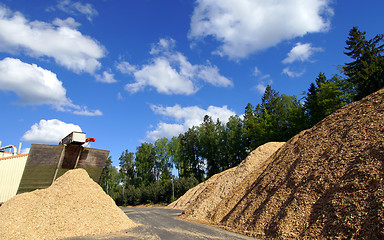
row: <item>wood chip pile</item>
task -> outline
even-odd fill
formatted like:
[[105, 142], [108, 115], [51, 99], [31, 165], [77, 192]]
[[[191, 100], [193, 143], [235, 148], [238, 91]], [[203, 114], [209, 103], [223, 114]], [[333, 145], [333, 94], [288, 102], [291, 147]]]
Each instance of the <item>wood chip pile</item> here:
[[360, 101], [348, 105], [323, 120], [310, 129], [302, 132], [294, 137], [285, 144], [266, 161], [270, 163], [261, 173], [256, 171], [249, 175], [211, 211], [203, 220], [228, 229], [262, 239], [384, 239], [384, 88]]
[[216, 174], [204, 182], [203, 182], [191, 189], [184, 195], [176, 201], [169, 205], [168, 207], [181, 209], [185, 210], [185, 215], [182, 217], [203, 221], [208, 214], [215, 209], [222, 199], [223, 199], [240, 183], [253, 171], [256, 169], [260, 171], [266, 167], [266, 161], [271, 154], [272, 154], [284, 144], [283, 142], [271, 142], [263, 145], [252, 151], [246, 159], [241, 162], [238, 166]]
[[48, 188], [18, 195], [4, 203], [0, 208], [0, 239], [57, 239], [87, 235], [92, 235], [103, 234], [128, 229], [136, 226], [115, 203], [109, 196], [105, 194], [101, 187], [90, 178], [85, 170], [81, 169], [75, 169], [67, 172], [59, 178]]

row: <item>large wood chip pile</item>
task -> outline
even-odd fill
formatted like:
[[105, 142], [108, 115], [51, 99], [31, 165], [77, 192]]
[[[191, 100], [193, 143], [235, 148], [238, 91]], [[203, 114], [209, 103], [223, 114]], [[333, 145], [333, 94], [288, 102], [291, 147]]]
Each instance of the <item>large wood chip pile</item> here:
[[105, 194], [101, 187], [90, 178], [85, 170], [81, 169], [75, 169], [69, 171], [59, 178], [48, 188], [18, 195], [4, 203], [0, 208], [0, 239], [56, 239], [95, 234], [103, 234], [128, 229], [136, 226], [115, 203], [109, 196]]
[[294, 137], [285, 144], [266, 161], [270, 164], [260, 173], [256, 171], [250, 174], [235, 188], [202, 220], [227, 229], [262, 239], [384, 239], [384, 88], [360, 101], [349, 104], [323, 120], [310, 129], [302, 132]]

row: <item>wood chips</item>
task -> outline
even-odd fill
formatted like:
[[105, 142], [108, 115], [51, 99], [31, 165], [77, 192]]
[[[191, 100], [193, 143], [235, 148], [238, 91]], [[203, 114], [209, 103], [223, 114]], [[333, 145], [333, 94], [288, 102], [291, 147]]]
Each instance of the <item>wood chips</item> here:
[[230, 192], [242, 182], [250, 173], [256, 169], [261, 170], [265, 168], [267, 158], [284, 144], [283, 142], [271, 142], [263, 145], [252, 151], [246, 159], [241, 162], [238, 166], [216, 174], [204, 182], [203, 182], [191, 189], [184, 195], [176, 201], [169, 205], [170, 208], [185, 209], [184, 218], [204, 221], [206, 216], [212, 212], [223, 199], [227, 197]]
[[0, 239], [56, 239], [95, 234], [103, 234], [128, 229], [136, 226], [115, 204], [115, 202], [107, 195], [104, 192], [99, 185], [92, 180], [84, 169], [75, 169], [67, 172], [59, 178], [48, 188], [18, 195], [4, 203], [0, 208]]
[[[263, 239], [384, 239], [384, 88], [360, 101], [348, 105], [323, 120], [310, 129], [302, 132], [291, 139], [278, 150], [266, 161], [268, 165], [261, 171], [257, 169], [249, 175], [211, 210], [205, 214], [201, 214], [199, 221], [204, 221], [233, 231]], [[186, 217], [198, 215], [192, 211], [185, 211]]]

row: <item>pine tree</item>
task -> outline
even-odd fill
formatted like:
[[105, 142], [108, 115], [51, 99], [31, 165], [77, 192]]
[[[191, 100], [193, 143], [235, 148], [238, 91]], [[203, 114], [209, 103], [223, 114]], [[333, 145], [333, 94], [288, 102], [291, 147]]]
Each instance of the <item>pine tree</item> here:
[[350, 30], [348, 40], [346, 41], [347, 47], [344, 48], [348, 51], [343, 52], [355, 61], [345, 64], [344, 71], [348, 78], [348, 79], [354, 86], [357, 94], [356, 97], [356, 101], [384, 87], [384, 59], [383, 55], [384, 49], [383, 38], [383, 34], [377, 35], [372, 40], [367, 40], [365, 36], [366, 32], [362, 32], [356, 27], [354, 27]]

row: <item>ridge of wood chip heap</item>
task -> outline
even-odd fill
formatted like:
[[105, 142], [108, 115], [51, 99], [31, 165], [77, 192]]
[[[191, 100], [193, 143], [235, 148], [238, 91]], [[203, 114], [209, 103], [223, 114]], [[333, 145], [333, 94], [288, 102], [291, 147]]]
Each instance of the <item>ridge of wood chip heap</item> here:
[[136, 226], [115, 203], [102, 189], [97, 183], [92, 180], [84, 169], [75, 169], [67, 172], [55, 181], [49, 188], [21, 194], [14, 197], [3, 204], [0, 208], [0, 239], [57, 239], [80, 236], [104, 234], [128, 229]]
[[285, 143], [282, 142], [270, 142], [258, 147], [258, 148], [253, 151], [237, 166], [222, 172], [214, 175], [206, 181], [201, 183], [188, 191], [181, 198], [167, 206], [171, 208], [183, 209], [185, 214], [181, 217], [203, 221], [208, 214], [215, 209], [215, 208], [220, 202], [224, 198], [255, 169], [260, 171], [264, 169], [266, 165], [266, 160], [278, 149]]
[[310, 129], [300, 133], [287, 142], [268, 159], [269, 164], [261, 173], [256, 171], [249, 175], [202, 220], [210, 223], [236, 232], [263, 239], [384, 239], [384, 88], [361, 100], [345, 106], [323, 120]]

